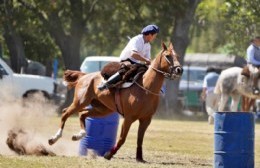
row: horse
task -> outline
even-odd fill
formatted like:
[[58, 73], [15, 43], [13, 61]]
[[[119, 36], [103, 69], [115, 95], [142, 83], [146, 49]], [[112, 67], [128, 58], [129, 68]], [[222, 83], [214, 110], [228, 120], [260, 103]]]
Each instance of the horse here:
[[230, 110], [235, 113], [238, 109], [238, 105], [240, 100], [241, 95], [242, 97], [242, 111], [249, 111], [251, 106], [254, 104], [255, 100], [256, 99], [260, 98], [260, 95], [254, 95], [252, 91], [253, 82], [251, 76], [248, 80], [245, 76], [241, 75], [242, 69], [243, 68], [237, 67], [232, 67], [226, 69], [222, 71], [216, 84], [215, 90], [213, 91], [217, 94], [220, 94], [220, 100], [218, 108], [218, 111], [222, 112], [225, 108], [229, 98], [231, 95], [232, 100], [231, 101], [231, 105]]
[[[74, 113], [79, 112], [81, 130], [72, 136], [72, 140], [78, 140], [86, 135], [85, 128], [85, 117], [100, 117], [105, 116], [117, 110], [124, 118], [122, 123], [120, 136], [115, 146], [104, 155], [105, 159], [111, 159], [125, 142], [129, 130], [132, 123], [139, 119], [139, 124], [137, 142], [136, 161], [145, 162], [143, 158], [143, 152], [142, 148], [144, 135], [158, 106], [159, 100], [160, 90], [164, 82], [164, 78], [168, 78], [172, 80], [181, 77], [183, 70], [179, 61], [179, 57], [174, 50], [172, 43], [170, 43], [168, 47], [162, 42], [162, 49], [153, 60], [147, 71], [128, 88], [124, 89], [115, 89], [111, 88], [108, 90], [99, 91], [97, 87], [103, 79], [100, 72], [85, 74], [81, 72], [73, 71], [66, 71], [64, 75], [69, 87], [75, 87], [75, 91], [73, 101], [69, 107], [64, 109], [61, 118], [60, 128], [54, 136], [49, 139], [49, 144], [51, 145], [55, 143], [62, 135], [65, 123], [68, 117]], [[91, 104], [93, 108], [89, 109], [84, 108], [90, 104]], [[119, 99], [115, 99], [117, 95], [121, 95]]]

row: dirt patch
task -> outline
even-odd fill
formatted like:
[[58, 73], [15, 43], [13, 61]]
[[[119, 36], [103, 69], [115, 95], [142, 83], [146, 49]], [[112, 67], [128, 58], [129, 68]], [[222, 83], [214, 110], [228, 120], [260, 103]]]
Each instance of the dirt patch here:
[[32, 139], [29, 133], [21, 129], [11, 129], [13, 130], [9, 130], [8, 135], [6, 142], [6, 143], [11, 150], [20, 155], [27, 155], [46, 156], [55, 156], [55, 153], [54, 153], [48, 149], [43, 145]]
[[[78, 155], [78, 143], [67, 140], [60, 141], [58, 145], [52, 146], [48, 146], [48, 140], [53, 133], [54, 130], [58, 129], [58, 123], [51, 122], [57, 115], [56, 110], [57, 106], [51, 103], [47, 103], [34, 101], [31, 103], [26, 102], [26, 104], [20, 99], [8, 95], [8, 89], [3, 89], [3, 93], [1, 90], [0, 113], [0, 154], [5, 155], [30, 154], [43, 155], [48, 154], [53, 154], [51, 151], [55, 152], [55, 154], [60, 155], [73, 156]], [[5, 142], [8, 138], [8, 144]], [[8, 147], [13, 146], [13, 149], [11, 148]], [[34, 100], [38, 100], [35, 97]]]

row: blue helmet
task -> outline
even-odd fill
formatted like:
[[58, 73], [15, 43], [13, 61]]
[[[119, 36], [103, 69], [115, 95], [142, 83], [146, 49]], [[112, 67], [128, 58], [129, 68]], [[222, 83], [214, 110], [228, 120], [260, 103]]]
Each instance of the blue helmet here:
[[155, 25], [148, 25], [142, 29], [141, 33], [145, 35], [152, 34], [160, 33], [159, 32], [159, 27]]

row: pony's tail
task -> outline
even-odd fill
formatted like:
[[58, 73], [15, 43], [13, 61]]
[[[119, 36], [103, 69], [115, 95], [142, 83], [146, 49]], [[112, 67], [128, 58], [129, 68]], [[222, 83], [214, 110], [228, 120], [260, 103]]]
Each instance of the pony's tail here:
[[85, 75], [86, 73], [81, 72], [79, 71], [67, 70], [64, 72], [63, 79], [65, 82], [68, 88], [70, 89], [76, 86], [77, 83], [81, 76]]

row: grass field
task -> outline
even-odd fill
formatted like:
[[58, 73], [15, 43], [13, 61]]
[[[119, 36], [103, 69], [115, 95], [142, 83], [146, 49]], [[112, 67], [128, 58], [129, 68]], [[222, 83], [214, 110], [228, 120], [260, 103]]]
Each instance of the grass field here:
[[[202, 168], [213, 167], [214, 133], [214, 125], [208, 125], [206, 120], [202, 121], [184, 121], [154, 119], [148, 129], [145, 136], [143, 149], [144, 155], [144, 159], [149, 163], [136, 163], [135, 156], [137, 130], [138, 122], [135, 122], [132, 126], [125, 144], [118, 152], [110, 162], [100, 157], [96, 157], [92, 154], [91, 156], [81, 157], [77, 156], [77, 150], [78, 142], [70, 142], [71, 135], [79, 130], [78, 117], [73, 117], [68, 120], [64, 131], [64, 135], [61, 140], [57, 142], [54, 146], [60, 143], [64, 143], [66, 144], [62, 147], [75, 152], [70, 155], [60, 153], [59, 156], [49, 157], [25, 156], [17, 156], [13, 154], [3, 154], [0, 148], [0, 167], [3, 168], [84, 168], [88, 167], [109, 168], [123, 168], [162, 167], [187, 168]], [[48, 121], [47, 128], [41, 129], [42, 133], [43, 140], [47, 142], [48, 137], [55, 133], [59, 123], [59, 117], [55, 117]], [[255, 167], [260, 167], [260, 124], [256, 124], [255, 131]], [[50, 148], [55, 152], [54, 147]]]

